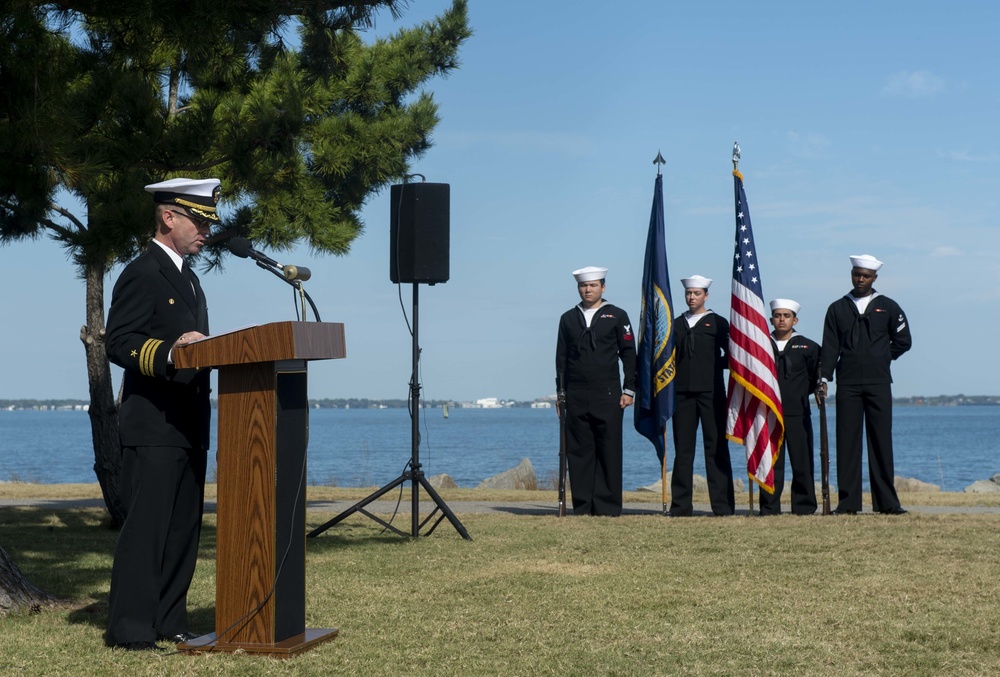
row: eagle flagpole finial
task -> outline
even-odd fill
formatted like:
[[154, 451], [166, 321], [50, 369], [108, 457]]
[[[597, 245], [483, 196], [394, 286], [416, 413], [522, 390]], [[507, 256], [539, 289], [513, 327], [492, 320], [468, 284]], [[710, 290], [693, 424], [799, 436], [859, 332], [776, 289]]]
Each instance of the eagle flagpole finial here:
[[659, 176], [661, 173], [661, 166], [665, 164], [665, 161], [658, 149], [658, 153], [656, 157], [653, 162], [657, 167], [657, 175]]
[[734, 171], [738, 169], [738, 164], [741, 158], [741, 151], [738, 142], [734, 142], [733, 147], [732, 160], [734, 167]]

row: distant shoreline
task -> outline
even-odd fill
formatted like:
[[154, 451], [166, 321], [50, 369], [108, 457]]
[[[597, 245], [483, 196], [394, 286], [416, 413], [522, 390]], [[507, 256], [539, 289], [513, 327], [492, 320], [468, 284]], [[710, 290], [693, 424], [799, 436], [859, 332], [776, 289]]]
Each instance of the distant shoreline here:
[[[500, 398], [483, 398], [473, 401], [445, 400], [423, 400], [423, 408], [432, 409], [491, 409], [514, 408], [552, 408], [556, 396], [546, 396], [529, 401], [507, 400]], [[950, 395], [893, 397], [893, 405], [921, 407], [928, 406], [948, 407], [963, 406], [1000, 406], [1000, 395], [970, 395]], [[89, 407], [89, 400], [71, 399], [0, 399], [0, 413], [7, 411], [86, 411]], [[408, 409], [408, 401], [400, 399], [340, 398], [309, 399], [310, 409]], [[216, 399], [211, 402], [216, 407]]]

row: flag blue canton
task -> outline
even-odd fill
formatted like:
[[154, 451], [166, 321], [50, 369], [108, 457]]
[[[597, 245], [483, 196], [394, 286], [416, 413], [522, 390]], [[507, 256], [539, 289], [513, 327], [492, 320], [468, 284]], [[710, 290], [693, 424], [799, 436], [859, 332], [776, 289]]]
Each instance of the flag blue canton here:
[[651, 441], [661, 462], [665, 456], [665, 427], [675, 409], [675, 392], [676, 354], [674, 340], [673, 317], [665, 246], [662, 183], [662, 175], [656, 178], [645, 256], [642, 284], [642, 308], [639, 326], [639, 339], [637, 347], [637, 393], [634, 412], [634, 425], [636, 430]]
[[733, 278], [738, 281], [744, 287], [758, 297], [763, 299], [762, 288], [757, 263], [756, 250], [750, 220], [750, 216], [745, 193], [742, 181], [737, 178], [736, 183], [738, 188], [736, 210], [736, 238], [733, 271]]

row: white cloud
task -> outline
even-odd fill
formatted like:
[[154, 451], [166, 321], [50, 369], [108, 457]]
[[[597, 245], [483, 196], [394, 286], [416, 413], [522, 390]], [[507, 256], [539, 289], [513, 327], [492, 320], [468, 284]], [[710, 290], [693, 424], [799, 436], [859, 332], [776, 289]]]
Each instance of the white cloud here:
[[791, 146], [791, 153], [797, 157], [805, 159], [816, 159], [825, 157], [827, 149], [831, 146], [831, 142], [825, 135], [818, 133], [802, 133], [791, 131], [786, 135]]
[[940, 156], [947, 159], [960, 162], [970, 162], [975, 163], [996, 162], [1000, 157], [997, 153], [981, 154], [977, 155], [966, 150], [941, 151]]
[[963, 255], [962, 251], [953, 246], [945, 245], [943, 246], [938, 246], [931, 251], [931, 256], [937, 258], [962, 256]]
[[945, 81], [941, 78], [928, 71], [901, 71], [890, 76], [888, 81], [882, 90], [882, 94], [888, 96], [899, 96], [907, 98], [931, 98], [942, 92], [945, 88]]

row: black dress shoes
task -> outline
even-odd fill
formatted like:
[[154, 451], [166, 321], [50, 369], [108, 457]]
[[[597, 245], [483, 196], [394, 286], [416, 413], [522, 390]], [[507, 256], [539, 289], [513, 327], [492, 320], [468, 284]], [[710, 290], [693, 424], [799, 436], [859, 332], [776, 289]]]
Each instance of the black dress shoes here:
[[137, 642], [124, 642], [111, 644], [110, 647], [114, 649], [121, 649], [127, 651], [161, 651], [163, 650], [153, 642], [145, 641], [139, 641]]
[[896, 507], [880, 511], [881, 514], [894, 515], [901, 515], [906, 514], [909, 512], [898, 505]]
[[159, 636], [158, 640], [165, 640], [175, 644], [179, 644], [187, 642], [201, 636], [195, 633], [186, 631], [167, 636]]
[[669, 510], [664, 514], [668, 517], [687, 517], [692, 516], [693, 512], [693, 508], [689, 507], [688, 508], [674, 509]]
[[842, 509], [838, 507], [838, 508], [832, 511], [832, 515], [857, 515], [859, 511]]

